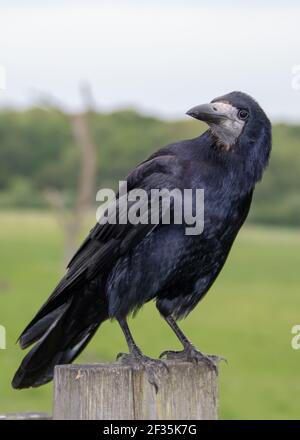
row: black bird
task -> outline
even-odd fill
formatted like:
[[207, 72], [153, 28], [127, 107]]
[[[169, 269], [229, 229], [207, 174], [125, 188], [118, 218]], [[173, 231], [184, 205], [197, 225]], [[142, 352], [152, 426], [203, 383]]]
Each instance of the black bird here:
[[208, 124], [210, 128], [199, 137], [167, 145], [159, 150], [132, 171], [127, 178], [128, 192], [140, 187], [149, 193], [152, 188], [204, 189], [204, 229], [200, 235], [186, 235], [185, 224], [137, 224], [96, 224], [69, 264], [67, 272], [46, 302], [20, 336], [19, 341], [22, 350], [35, 343], [22, 362], [13, 379], [13, 388], [37, 387], [53, 379], [54, 365], [71, 363], [86, 346], [102, 322], [111, 318], [117, 319], [124, 333], [130, 353], [121, 357], [126, 362], [139, 362], [147, 369], [150, 381], [156, 386], [153, 363], [160, 362], [144, 355], [135, 343], [127, 325], [126, 318], [129, 313], [135, 311], [148, 301], [154, 299], [159, 312], [176, 334], [183, 346], [183, 352], [165, 352], [166, 357], [179, 356], [188, 360], [212, 362], [210, 358], [197, 351], [178, 327], [176, 320], [186, 316], [204, 296], [216, 279], [226, 260], [236, 236], [248, 214], [255, 185], [260, 180], [267, 165], [271, 149], [271, 125], [265, 113], [254, 99], [242, 92], [233, 92], [215, 99], [211, 103], [194, 107], [187, 114]]

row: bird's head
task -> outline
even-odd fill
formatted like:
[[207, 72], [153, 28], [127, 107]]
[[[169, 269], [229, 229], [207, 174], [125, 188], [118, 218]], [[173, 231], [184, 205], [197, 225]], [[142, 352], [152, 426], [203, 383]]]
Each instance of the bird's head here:
[[218, 147], [226, 152], [234, 152], [241, 156], [245, 157], [253, 165], [258, 165], [257, 180], [259, 180], [265, 167], [267, 165], [271, 149], [271, 124], [267, 116], [257, 102], [250, 96], [241, 92], [235, 91], [214, 99], [208, 104], [199, 105], [192, 108], [187, 112], [187, 115], [207, 123]]

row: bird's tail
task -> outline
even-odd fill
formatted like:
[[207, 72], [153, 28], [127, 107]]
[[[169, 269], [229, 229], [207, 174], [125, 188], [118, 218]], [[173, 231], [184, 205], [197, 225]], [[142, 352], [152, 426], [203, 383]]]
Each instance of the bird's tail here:
[[74, 293], [68, 297], [65, 302], [39, 319], [39, 314], [25, 330], [20, 338], [20, 344], [23, 349], [35, 342], [37, 343], [24, 358], [12, 381], [12, 386], [18, 389], [32, 387], [36, 387], [51, 381], [53, 377], [55, 365], [70, 363], [76, 358], [88, 343], [98, 328], [100, 324], [108, 318], [107, 308], [105, 298], [98, 289], [96, 284], [90, 283], [83, 291]]

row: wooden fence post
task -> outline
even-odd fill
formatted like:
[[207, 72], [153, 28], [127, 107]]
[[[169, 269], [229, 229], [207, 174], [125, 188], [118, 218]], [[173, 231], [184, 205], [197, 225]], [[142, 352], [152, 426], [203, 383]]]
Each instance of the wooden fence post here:
[[24, 413], [14, 413], [0, 414], [0, 421], [3, 420], [51, 420], [52, 416], [46, 413], [32, 413], [26, 412]]
[[149, 384], [144, 368], [127, 366], [119, 363], [86, 365], [63, 365], [55, 367], [54, 388], [54, 398], [53, 419], [68, 420], [81, 419], [116, 420], [192, 420], [217, 419], [218, 401], [217, 373], [204, 363], [195, 364], [190, 362], [166, 361], [169, 368], [169, 373], [157, 366], [157, 374], [160, 379], [160, 385], [157, 394], [153, 386]]

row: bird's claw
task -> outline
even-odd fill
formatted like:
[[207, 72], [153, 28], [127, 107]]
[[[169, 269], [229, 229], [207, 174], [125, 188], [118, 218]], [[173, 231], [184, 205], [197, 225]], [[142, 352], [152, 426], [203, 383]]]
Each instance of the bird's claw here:
[[135, 368], [139, 365], [145, 368], [149, 383], [154, 386], [156, 392], [157, 394], [160, 384], [160, 373], [163, 368], [168, 374], [169, 369], [165, 362], [159, 359], [154, 359], [144, 355], [141, 353], [119, 353], [117, 356], [117, 360], [121, 362], [121, 363], [125, 365], [129, 365]]
[[228, 360], [225, 357], [216, 355], [210, 355], [209, 357], [216, 363], [222, 362], [223, 361], [227, 364], [228, 364]]
[[169, 360], [173, 359], [196, 363], [204, 363], [218, 375], [218, 369], [217, 365], [220, 360], [223, 360], [227, 362], [225, 358], [213, 355], [209, 356], [204, 354], [197, 350], [192, 346], [190, 346], [181, 351], [165, 351], [158, 357], [163, 358]]

